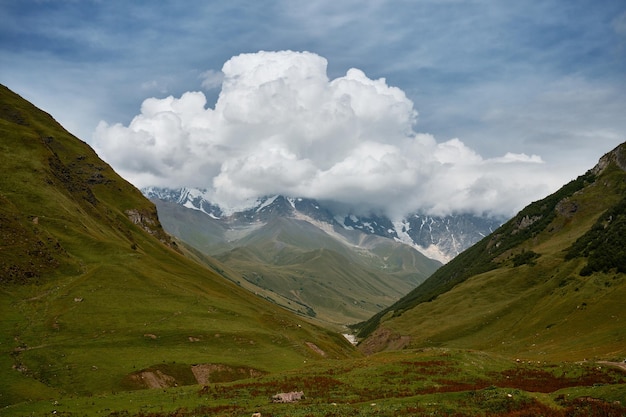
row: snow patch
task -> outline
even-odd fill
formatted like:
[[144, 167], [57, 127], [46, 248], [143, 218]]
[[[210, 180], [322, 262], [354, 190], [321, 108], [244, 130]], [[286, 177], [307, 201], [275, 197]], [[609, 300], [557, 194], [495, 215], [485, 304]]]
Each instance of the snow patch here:
[[358, 341], [355, 335], [343, 333], [342, 336], [346, 339], [353, 345], [357, 345]]
[[277, 195], [274, 196], [269, 198], [262, 203], [256, 210], [256, 212], [258, 212], [262, 210], [264, 208], [272, 204], [279, 196]]
[[184, 202], [183, 207], [184, 207], [195, 210], [200, 211], [200, 209], [194, 205], [191, 201], [188, 200]]
[[345, 225], [345, 216], [342, 216], [336, 215], [334, 218], [336, 222], [340, 225], [346, 230], [353, 230], [355, 229], [351, 226], [349, 226]]
[[329, 235], [335, 239], [349, 247], [358, 248], [363, 248], [360, 246], [349, 242], [347, 238], [334, 230], [334, 228], [332, 224], [314, 219], [298, 211], [294, 211], [293, 218], [297, 220], [305, 221], [311, 224]]
[[[432, 244], [425, 248], [415, 243], [408, 233], [410, 226], [406, 220], [401, 221], [395, 221], [393, 223], [397, 236], [394, 240], [412, 247], [424, 255], [432, 259], [434, 259], [445, 264], [450, 261], [453, 257], [445, 254], [437, 245]], [[422, 228], [424, 224], [422, 223]]]

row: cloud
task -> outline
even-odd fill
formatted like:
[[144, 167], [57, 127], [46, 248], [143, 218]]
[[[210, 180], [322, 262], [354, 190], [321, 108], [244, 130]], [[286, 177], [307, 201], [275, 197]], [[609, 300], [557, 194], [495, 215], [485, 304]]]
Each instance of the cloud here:
[[[101, 156], [136, 186], [190, 186], [208, 189], [214, 200], [225, 209], [242, 206], [264, 195], [280, 194], [341, 202], [358, 211], [375, 210], [396, 217], [418, 210], [441, 215], [456, 211], [510, 215], [534, 199], [542, 197], [562, 184], [537, 155], [511, 153], [486, 159], [457, 138], [439, 142], [431, 135], [416, 132], [417, 113], [411, 100], [398, 88], [388, 85], [384, 78], [370, 80], [362, 70], [349, 69], [344, 76], [328, 79], [326, 59], [313, 53], [288, 51], [262, 52], [234, 56], [223, 65], [222, 88], [214, 108], [209, 108], [203, 92], [188, 92], [179, 97], [149, 98], [143, 102], [140, 113], [127, 125], [100, 122], [94, 135], [93, 145]], [[218, 73], [207, 72], [209, 80]]]
[[218, 71], [212, 70], [208, 70], [199, 75], [202, 80], [201, 86], [207, 90], [211, 90], [220, 87], [224, 78], [223, 73]]

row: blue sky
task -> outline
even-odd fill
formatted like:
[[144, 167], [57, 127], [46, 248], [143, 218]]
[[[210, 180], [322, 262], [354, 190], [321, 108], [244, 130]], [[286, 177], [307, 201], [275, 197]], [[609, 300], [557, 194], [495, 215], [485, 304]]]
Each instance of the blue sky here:
[[[412, 132], [430, 134], [439, 145], [456, 138], [484, 162], [509, 154], [539, 157], [547, 173], [545, 184], [519, 198], [518, 207], [591, 168], [600, 156], [626, 139], [626, 2], [619, 0], [522, 0], [514, 2], [490, 0], [334, 1], [176, 1], [4, 0], [0, 5], [0, 82], [45, 110], [82, 139], [101, 148], [102, 155], [137, 184], [137, 174], [117, 159], [94, 134], [100, 121], [129, 128], [146, 98], [180, 97], [186, 92], [201, 91], [206, 96], [206, 108], [214, 108], [222, 87], [213, 81], [231, 57], [263, 51], [307, 51], [326, 59], [328, 80], [343, 78], [351, 67], [361, 70], [370, 81], [384, 78], [387, 86], [402, 90], [418, 114]], [[529, 167], [519, 163], [521, 178]], [[224, 164], [210, 168], [224, 173]], [[155, 179], [169, 175], [160, 171]], [[262, 186], [257, 192], [272, 192]], [[216, 174], [206, 180], [215, 182]], [[162, 184], [174, 185], [163, 178]]]

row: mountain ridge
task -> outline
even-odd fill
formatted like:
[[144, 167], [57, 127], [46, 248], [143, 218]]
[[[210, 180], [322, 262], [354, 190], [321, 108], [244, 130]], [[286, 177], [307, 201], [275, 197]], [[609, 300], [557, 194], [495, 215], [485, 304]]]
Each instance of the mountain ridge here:
[[[418, 285], [439, 267], [440, 263], [423, 253], [440, 253], [443, 247], [458, 249], [490, 230], [498, 221], [469, 215], [451, 216], [439, 219], [415, 215], [396, 223], [381, 214], [357, 215], [334, 203], [276, 195], [261, 198], [244, 210], [226, 212], [208, 200], [208, 193], [202, 190], [186, 188], [170, 189], [151, 187], [141, 191], [157, 205], [160, 218], [169, 233], [225, 265], [243, 278], [235, 280], [257, 294], [262, 292], [272, 299], [279, 299], [283, 307], [292, 309], [291, 301], [299, 304], [296, 310], [336, 329], [361, 321], [392, 303]], [[429, 244], [428, 251], [416, 244], [411, 236]], [[444, 241], [439, 245], [433, 245], [435, 241]], [[320, 255], [319, 249], [327, 249]]]
[[338, 226], [346, 230], [359, 230], [365, 233], [389, 238], [408, 245], [429, 257], [445, 263], [502, 224], [504, 218], [479, 216], [467, 213], [444, 216], [432, 216], [419, 213], [414, 213], [402, 219], [393, 221], [385, 216], [371, 213], [367, 215], [356, 215], [346, 208], [329, 208], [337, 205], [332, 202], [319, 202], [314, 199], [276, 195], [262, 197], [245, 209], [224, 211], [217, 205], [210, 202], [210, 197], [206, 190], [183, 187], [174, 189], [154, 187], [146, 187], [141, 190], [146, 197], [176, 203], [185, 207], [203, 212], [213, 219], [229, 223], [240, 221], [264, 220], [277, 211], [287, 216], [305, 215], [310, 220], [326, 223], [332, 227]]

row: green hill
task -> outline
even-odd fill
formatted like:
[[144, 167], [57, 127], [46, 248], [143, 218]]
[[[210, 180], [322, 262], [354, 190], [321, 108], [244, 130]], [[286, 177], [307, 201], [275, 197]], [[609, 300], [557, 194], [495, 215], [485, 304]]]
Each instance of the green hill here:
[[496, 231], [435, 272], [429, 279], [395, 304], [360, 325], [361, 349], [370, 352], [394, 348], [436, 346], [472, 348], [534, 358], [579, 359], [594, 357], [609, 358], [623, 358], [626, 354], [626, 328], [623, 324], [626, 295], [626, 240], [626, 143], [603, 157], [596, 167], [544, 199], [531, 204]]
[[230, 229], [222, 222], [213, 220], [204, 213], [157, 199], [155, 203], [165, 228], [171, 233], [205, 254], [211, 255], [214, 259], [208, 259], [209, 265], [216, 259], [231, 270], [235, 281], [251, 291], [259, 294], [288, 309], [308, 316], [324, 326], [345, 331], [345, 325], [363, 321], [408, 293], [439, 267], [440, 263], [428, 258], [409, 246], [375, 235], [367, 235], [358, 231], [338, 230], [326, 231], [306, 220], [280, 215], [254, 225], [229, 224]]
[[353, 356], [357, 353], [341, 336], [322, 329], [258, 297], [184, 255], [182, 248], [175, 244], [161, 228], [154, 205], [99, 158], [88, 145], [69, 134], [49, 116], [3, 86], [0, 90], [0, 200], [0, 405], [71, 395], [88, 395], [141, 388], [193, 384], [203, 381], [229, 380], [299, 367], [306, 362]]

